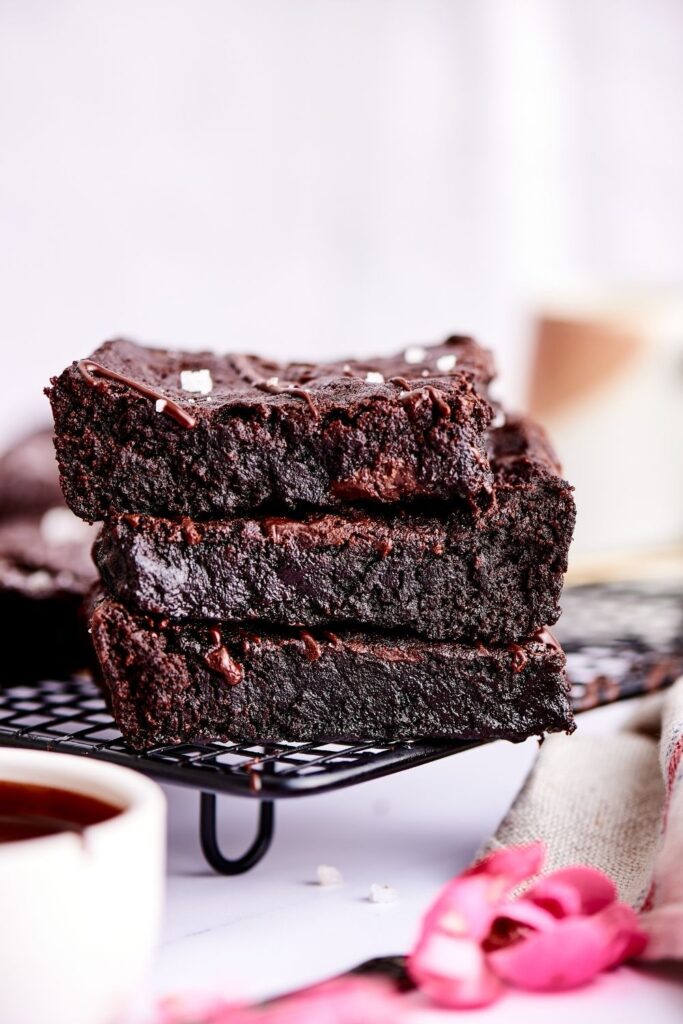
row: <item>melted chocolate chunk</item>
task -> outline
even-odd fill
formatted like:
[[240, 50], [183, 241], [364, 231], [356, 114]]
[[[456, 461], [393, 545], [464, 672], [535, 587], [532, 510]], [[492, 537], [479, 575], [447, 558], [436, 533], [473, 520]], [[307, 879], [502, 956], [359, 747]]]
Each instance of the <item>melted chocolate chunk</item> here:
[[183, 536], [186, 542], [191, 546], [200, 543], [202, 538], [202, 529], [188, 517], [185, 516], [181, 518], [181, 527]]
[[511, 661], [513, 670], [516, 673], [522, 672], [526, 666], [528, 659], [527, 654], [523, 647], [516, 643], [508, 644], [507, 650], [511, 653], [512, 657]]
[[320, 645], [313, 635], [309, 631], [302, 630], [300, 634], [302, 641], [303, 640], [306, 657], [309, 661], [316, 661], [321, 657], [322, 649]]
[[104, 378], [124, 385], [144, 396], [156, 401], [160, 404], [159, 410], [172, 418], [183, 427], [193, 428], [196, 422], [194, 417], [189, 414], [176, 402], [166, 397], [163, 393], [117, 371], [100, 364], [91, 359], [85, 359], [78, 362], [78, 368], [85, 381], [93, 388], [99, 388], [103, 385], [96, 378]]
[[217, 628], [211, 628], [210, 635], [216, 646], [206, 654], [204, 660], [208, 667], [213, 671], [220, 674], [230, 686], [235, 686], [242, 682], [244, 675], [244, 668], [232, 658], [226, 647], [222, 645], [221, 634]]

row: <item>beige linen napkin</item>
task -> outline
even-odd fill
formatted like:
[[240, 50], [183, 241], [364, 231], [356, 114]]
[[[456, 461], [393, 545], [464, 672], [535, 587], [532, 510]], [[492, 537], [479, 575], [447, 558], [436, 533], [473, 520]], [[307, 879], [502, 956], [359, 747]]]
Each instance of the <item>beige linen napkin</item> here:
[[547, 848], [546, 871], [574, 864], [589, 864], [608, 874], [616, 883], [621, 898], [643, 913], [642, 922], [651, 937], [645, 955], [648, 959], [683, 958], [683, 677], [668, 692], [641, 699], [631, 720], [620, 732], [602, 737], [557, 735], [546, 739], [530, 775], [486, 851], [542, 840]]

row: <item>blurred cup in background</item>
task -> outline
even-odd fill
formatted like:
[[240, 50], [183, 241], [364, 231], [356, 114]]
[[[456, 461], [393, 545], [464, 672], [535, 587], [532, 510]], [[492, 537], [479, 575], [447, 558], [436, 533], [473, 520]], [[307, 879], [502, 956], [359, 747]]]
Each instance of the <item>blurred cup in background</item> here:
[[683, 291], [662, 292], [631, 290], [545, 303], [536, 320], [528, 403], [530, 411], [549, 429], [567, 476], [575, 486], [578, 512], [574, 556], [585, 558], [596, 552], [625, 554], [679, 551], [683, 538]]

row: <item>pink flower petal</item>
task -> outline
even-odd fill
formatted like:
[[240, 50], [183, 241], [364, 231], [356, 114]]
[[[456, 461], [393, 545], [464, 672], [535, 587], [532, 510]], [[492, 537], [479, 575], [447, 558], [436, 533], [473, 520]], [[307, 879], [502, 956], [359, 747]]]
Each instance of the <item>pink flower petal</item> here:
[[492, 968], [502, 979], [523, 989], [538, 990], [559, 990], [577, 987], [589, 981], [598, 973], [638, 953], [644, 947], [645, 939], [638, 926], [637, 916], [631, 908], [621, 904], [613, 904], [595, 915], [569, 918], [557, 922], [556, 927], [548, 931], [532, 933], [525, 940], [489, 954], [489, 962]]
[[243, 1010], [243, 1005], [230, 1003], [218, 996], [196, 993], [186, 993], [173, 996], [165, 997], [158, 1005], [154, 1024], [215, 1024], [222, 1024], [229, 1021], [231, 1016]]
[[487, 1005], [497, 998], [501, 990], [500, 982], [488, 967], [486, 958], [479, 944], [466, 937], [459, 937], [432, 930], [424, 934], [407, 963], [407, 971], [413, 980], [427, 996], [440, 1006], [450, 1008], [472, 1008]]
[[461, 876], [448, 883], [424, 917], [422, 924], [422, 934], [437, 929], [456, 935], [466, 935], [470, 938], [483, 940], [488, 933], [492, 923], [497, 915], [501, 897], [500, 887], [497, 879], [493, 879], [486, 875], [477, 876]]
[[518, 926], [516, 930], [546, 931], [556, 927], [558, 919], [546, 909], [522, 897], [499, 905], [497, 916], [491, 927], [491, 933], [487, 939], [494, 938], [496, 934], [500, 935], [504, 934], [506, 924]]
[[545, 850], [541, 843], [526, 846], [496, 851], [462, 874], [446, 884], [423, 920], [423, 932], [438, 928], [457, 934], [468, 934], [471, 938], [484, 939], [498, 913], [498, 905], [508, 898], [511, 891], [522, 881], [536, 873], [542, 865]]
[[561, 917], [579, 914], [595, 914], [617, 900], [617, 890], [611, 879], [596, 869], [586, 866], [575, 866], [555, 871], [540, 880], [525, 894], [525, 898], [547, 908], [554, 916]]
[[309, 988], [298, 994], [278, 1000], [267, 1006], [234, 1005], [208, 996], [184, 996], [167, 999], [159, 1006], [159, 1016], [154, 1024], [400, 1024], [404, 1013], [404, 1005], [392, 986], [382, 981], [351, 977], [345, 977]]
[[462, 877], [468, 877], [483, 874], [504, 879], [508, 890], [512, 889], [522, 882], [538, 874], [542, 867], [545, 857], [545, 848], [543, 843], [537, 842], [526, 846], [510, 847], [495, 851], [481, 860], [468, 870]]
[[629, 906], [622, 903], [615, 903], [589, 918], [594, 921], [598, 920], [607, 930], [611, 931], [611, 938], [608, 959], [604, 969], [615, 966], [642, 954], [648, 942], [648, 937], [640, 922], [637, 913]]

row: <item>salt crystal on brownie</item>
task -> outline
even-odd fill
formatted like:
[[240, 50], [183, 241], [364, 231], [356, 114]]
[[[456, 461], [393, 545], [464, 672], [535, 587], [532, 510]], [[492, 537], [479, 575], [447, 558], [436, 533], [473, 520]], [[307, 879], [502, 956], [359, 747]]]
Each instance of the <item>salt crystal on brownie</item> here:
[[451, 371], [456, 367], [457, 357], [453, 354], [446, 354], [436, 359], [436, 367], [439, 372], [446, 373]]
[[374, 384], [384, 383], [385, 379], [382, 373], [374, 371], [370, 371], [366, 373], [365, 381], [369, 383], [376, 383]]
[[425, 361], [427, 354], [426, 350], [422, 347], [416, 346], [411, 346], [404, 351], [404, 361], [409, 364], [418, 364]]
[[213, 388], [213, 381], [209, 369], [201, 369], [199, 370], [184, 370], [180, 372], [180, 383], [183, 390], [193, 393], [205, 395], [209, 394]]
[[167, 400], [163, 399], [157, 399], [155, 403], [155, 409], [157, 413], [163, 413], [167, 405]]

